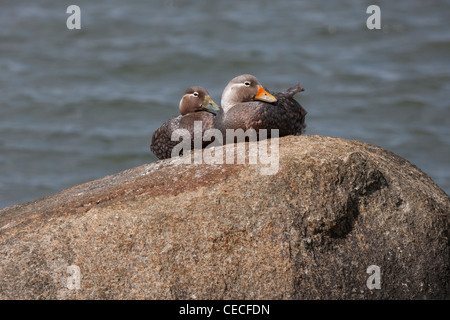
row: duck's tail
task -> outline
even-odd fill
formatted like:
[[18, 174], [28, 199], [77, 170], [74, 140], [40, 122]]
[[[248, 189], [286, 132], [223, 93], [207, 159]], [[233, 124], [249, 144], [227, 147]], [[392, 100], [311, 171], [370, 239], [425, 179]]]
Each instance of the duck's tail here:
[[302, 86], [300, 81], [299, 83], [298, 81], [297, 85], [286, 90], [285, 93], [287, 96], [287, 97], [291, 98], [296, 94], [305, 90]]

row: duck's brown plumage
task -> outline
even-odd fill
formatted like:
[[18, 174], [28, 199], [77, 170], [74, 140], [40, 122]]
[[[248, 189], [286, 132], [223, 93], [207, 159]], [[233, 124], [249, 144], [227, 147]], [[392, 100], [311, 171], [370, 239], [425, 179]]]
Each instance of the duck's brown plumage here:
[[305, 91], [300, 82], [298, 82], [297, 85], [288, 89], [283, 92], [274, 93], [273, 95], [277, 98], [277, 102], [275, 104], [276, 107], [281, 108], [276, 112], [278, 120], [280, 132], [280, 136], [293, 135], [299, 135], [303, 134], [306, 127], [305, 121], [307, 112], [298, 101], [294, 99], [294, 95], [300, 92]]
[[[182, 138], [176, 141], [171, 141], [172, 133], [178, 129], [184, 129], [188, 130], [191, 136], [191, 149], [194, 149], [194, 121], [202, 121], [202, 135], [208, 129], [213, 128], [214, 118], [214, 114], [208, 111], [216, 111], [220, 108], [212, 101], [208, 92], [202, 87], [195, 86], [187, 89], [179, 105], [181, 115], [176, 116], [171, 118], [155, 131], [152, 137], [152, 141], [149, 149], [160, 159], [170, 158], [173, 148], [182, 141]], [[202, 146], [203, 148], [211, 142], [204, 142]]]
[[[304, 90], [300, 82], [295, 86], [284, 91], [272, 94], [277, 100], [272, 102], [255, 101], [255, 88], [247, 87], [238, 84], [248, 81], [260, 87], [259, 81], [253, 76], [249, 75], [243, 75], [233, 79], [225, 89], [222, 96], [222, 109], [215, 118], [215, 127], [220, 129], [224, 135], [227, 129], [242, 129], [245, 131], [249, 129], [255, 129], [258, 133], [260, 129], [267, 129], [267, 137], [270, 137], [270, 129], [279, 129], [279, 136], [294, 135], [301, 135], [306, 127], [305, 122], [306, 110], [293, 98], [295, 94]], [[234, 89], [229, 89], [233, 87], [233, 83], [237, 84]]]

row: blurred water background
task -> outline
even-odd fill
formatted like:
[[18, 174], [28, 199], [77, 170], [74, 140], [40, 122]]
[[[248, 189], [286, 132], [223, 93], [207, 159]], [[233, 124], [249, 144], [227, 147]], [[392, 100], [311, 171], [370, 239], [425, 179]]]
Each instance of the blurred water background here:
[[[148, 148], [153, 131], [171, 116], [178, 114], [178, 103], [185, 89], [192, 85], [204, 85], [218, 104], [223, 89], [230, 79], [242, 73], [252, 73], [271, 91], [283, 90], [301, 80], [306, 91], [296, 96], [307, 110], [307, 133], [354, 139], [381, 146], [409, 160], [428, 174], [449, 194], [450, 190], [450, 42], [449, 1], [299, 1], [277, 0], [215, 1], [141, 0], [131, 1], [107, 0], [87, 1], [25, 0], [1, 0], [0, 5], [0, 208], [54, 193], [65, 188], [157, 160]], [[81, 7], [81, 30], [68, 30], [66, 8], [73, 3]], [[366, 9], [372, 3], [381, 7], [381, 30], [368, 30]]]

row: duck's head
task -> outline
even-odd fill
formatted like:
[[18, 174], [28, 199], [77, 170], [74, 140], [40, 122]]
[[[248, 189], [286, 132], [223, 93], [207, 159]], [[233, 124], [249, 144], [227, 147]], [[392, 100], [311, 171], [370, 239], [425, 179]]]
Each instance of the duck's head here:
[[191, 113], [201, 111], [208, 111], [214, 113], [219, 112], [219, 106], [213, 101], [208, 92], [204, 87], [194, 86], [187, 89], [184, 94], [180, 101], [179, 105], [180, 113], [181, 115], [185, 115]]
[[221, 103], [224, 113], [236, 104], [244, 102], [255, 101], [261, 101], [271, 103], [278, 101], [275, 97], [265, 90], [255, 76], [249, 74], [245, 74], [236, 77], [231, 80], [225, 88], [222, 94]]

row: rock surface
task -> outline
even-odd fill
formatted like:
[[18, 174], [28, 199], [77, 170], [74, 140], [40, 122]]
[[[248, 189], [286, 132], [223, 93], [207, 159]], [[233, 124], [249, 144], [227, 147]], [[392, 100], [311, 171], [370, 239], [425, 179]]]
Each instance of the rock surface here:
[[[59, 193], [28, 203], [6, 208], [0, 211], [0, 299], [449, 299], [449, 257], [448, 224], [450, 205], [449, 197], [425, 174], [407, 161], [383, 149], [355, 141], [316, 136], [290, 137], [279, 138], [279, 173], [272, 175], [260, 175], [260, 165], [211, 165], [181, 164], [180, 160], [171, 159], [145, 165], [65, 190]], [[369, 289], [367, 268], [372, 265], [380, 266], [380, 289]], [[66, 268], [72, 265], [78, 266], [80, 271], [79, 289], [68, 287], [68, 281], [77, 275]]]

